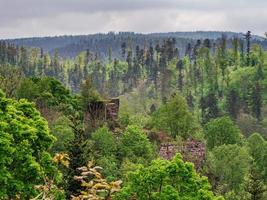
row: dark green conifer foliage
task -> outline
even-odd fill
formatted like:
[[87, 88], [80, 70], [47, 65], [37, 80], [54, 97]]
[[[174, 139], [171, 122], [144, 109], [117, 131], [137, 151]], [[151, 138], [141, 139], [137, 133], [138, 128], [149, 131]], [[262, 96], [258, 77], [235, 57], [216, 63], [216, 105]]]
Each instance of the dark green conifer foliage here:
[[74, 176], [79, 176], [80, 172], [77, 168], [86, 165], [85, 161], [83, 157], [83, 153], [85, 138], [85, 134], [83, 126], [82, 119], [81, 115], [78, 112], [74, 111], [68, 117], [71, 123], [69, 125], [73, 131], [74, 135], [74, 139], [70, 141], [67, 145], [67, 152], [69, 156], [70, 160], [70, 163], [65, 176], [66, 182], [65, 188], [68, 196], [70, 197], [70, 195], [75, 195], [79, 194], [82, 188], [80, 184], [81, 183], [76, 180], [74, 180]]
[[251, 99], [251, 107], [253, 115], [259, 120], [261, 119], [262, 107], [262, 91], [261, 86], [259, 82], [258, 80], [252, 88]]
[[236, 89], [231, 89], [228, 91], [227, 98], [226, 96], [227, 100], [226, 105], [228, 114], [234, 119], [236, 119], [240, 109], [240, 102], [239, 104], [240, 100], [239, 95]]
[[126, 46], [127, 48], [126, 42], [123, 42], [121, 46], [122, 58], [125, 58], [126, 52]]
[[246, 49], [246, 55], [247, 53], [246, 58], [246, 62], [247, 66], [250, 66], [251, 62], [250, 64], [250, 55], [251, 41], [250, 42], [251, 38], [251, 31], [248, 31], [245, 36], [246, 42], [246, 46], [247, 44]]
[[177, 68], [179, 73], [178, 76], [178, 87], [181, 92], [183, 91], [184, 82], [183, 79], [183, 61], [181, 60], [179, 60], [177, 64]]
[[202, 123], [204, 123], [204, 124], [210, 120], [218, 117], [220, 113], [220, 111], [218, 107], [218, 100], [216, 94], [212, 92], [211, 92], [205, 96], [201, 98], [200, 102], [200, 106], [202, 115]]

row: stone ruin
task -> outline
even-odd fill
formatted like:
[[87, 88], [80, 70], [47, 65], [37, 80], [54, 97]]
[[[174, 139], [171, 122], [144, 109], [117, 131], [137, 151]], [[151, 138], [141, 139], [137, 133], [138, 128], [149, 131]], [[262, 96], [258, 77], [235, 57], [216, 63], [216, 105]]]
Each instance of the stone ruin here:
[[204, 143], [201, 142], [196, 140], [191, 139], [184, 142], [180, 145], [175, 144], [167, 143], [161, 145], [159, 153], [160, 157], [161, 157], [168, 160], [172, 159], [176, 153], [181, 153], [182, 157], [183, 155], [183, 160], [185, 161], [194, 163], [195, 169], [198, 170], [201, 168], [205, 158], [205, 147]]
[[90, 123], [92, 126], [96, 126], [96, 127], [101, 123], [107, 122], [109, 125], [116, 126], [118, 125], [118, 117], [120, 102], [118, 98], [112, 98], [112, 99], [100, 101], [93, 102], [89, 104], [88, 103], [87, 109], [85, 113], [85, 121], [86, 123]]

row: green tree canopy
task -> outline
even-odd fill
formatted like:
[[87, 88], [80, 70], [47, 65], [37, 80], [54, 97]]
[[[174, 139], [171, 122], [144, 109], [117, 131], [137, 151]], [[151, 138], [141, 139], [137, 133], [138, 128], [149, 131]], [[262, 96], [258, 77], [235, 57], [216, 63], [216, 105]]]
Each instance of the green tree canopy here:
[[59, 81], [53, 78], [48, 77], [36, 78], [38, 77], [34, 77], [32, 78], [28, 78], [23, 80], [19, 89], [18, 88], [17, 96], [19, 99], [24, 98], [35, 102], [44, 103], [48, 106], [58, 106], [62, 104], [74, 104], [70, 91], [63, 86]]
[[125, 131], [121, 137], [119, 144], [119, 151], [120, 157], [121, 159], [126, 158], [130, 159], [130, 160], [135, 162], [140, 159], [143, 159], [143, 161], [148, 161], [152, 159], [153, 154], [153, 149], [152, 145], [145, 134], [142, 130], [142, 129], [137, 126], [133, 125], [131, 125], [127, 127]]
[[34, 185], [43, 183], [45, 177], [54, 175], [57, 171], [55, 167], [52, 163], [52, 159], [50, 155], [47, 151], [51, 146], [55, 138], [49, 133], [47, 122], [41, 117], [39, 112], [35, 109], [33, 105], [25, 100], [16, 101], [5, 97], [1, 91], [0, 94], [0, 186], [0, 199], [14, 199], [17, 194], [20, 199], [28, 199], [37, 193], [35, 192]]
[[69, 120], [66, 116], [62, 115], [64, 116], [60, 116], [53, 122], [51, 122], [50, 127], [51, 133], [56, 137], [57, 141], [53, 144], [52, 151], [55, 152], [66, 152], [66, 144], [74, 138], [74, 134], [72, 130], [69, 126], [70, 121]]
[[1, 65], [0, 63], [0, 88], [5, 92], [8, 97], [14, 97], [19, 86], [23, 78], [23, 73], [21, 69], [10, 65]]
[[255, 163], [259, 171], [264, 175], [265, 181], [267, 181], [267, 141], [258, 133], [254, 133], [247, 139], [248, 145], [248, 149], [250, 154], [254, 160]]
[[244, 179], [247, 174], [249, 170], [251, 159], [246, 147], [241, 147], [236, 144], [230, 144], [228, 145], [223, 145], [213, 148], [211, 152], [208, 155], [207, 160], [208, 170], [210, 174], [212, 174], [211, 180], [213, 185], [218, 192], [223, 194], [227, 192], [232, 191], [239, 192], [243, 182], [244, 184]]
[[128, 180], [122, 189], [117, 196], [117, 200], [125, 200], [133, 198], [139, 200], [186, 200], [190, 199], [201, 200], [215, 200], [224, 199], [221, 197], [217, 197], [212, 193], [210, 185], [207, 178], [199, 175], [195, 170], [193, 164], [186, 162], [185, 164], [182, 160], [181, 156], [178, 153], [171, 161], [159, 159], [153, 161], [149, 166], [145, 167], [143, 166], [135, 171], [129, 173]]
[[184, 138], [185, 139], [194, 134], [197, 128], [197, 125], [194, 118], [190, 112], [187, 105], [186, 100], [181, 96], [177, 94], [176, 94], [169, 99], [166, 104], [162, 105], [156, 112], [155, 111], [152, 117], [152, 122], [155, 127], [160, 130], [168, 132], [174, 138], [178, 135]]
[[110, 156], [115, 154], [117, 147], [115, 139], [112, 133], [112, 132], [109, 131], [107, 127], [103, 127], [101, 128], [100, 128], [95, 132], [92, 135], [92, 139], [94, 142], [94, 153], [101, 157], [102, 156]]
[[89, 103], [95, 102], [101, 100], [101, 96], [100, 95], [93, 85], [92, 78], [91, 76], [88, 76], [86, 80], [81, 84], [81, 97], [82, 105], [85, 110]]
[[207, 147], [210, 149], [215, 148], [213, 147], [219, 146], [225, 144], [231, 144], [240, 143], [242, 137], [241, 133], [239, 129], [229, 117], [223, 117], [212, 120], [206, 124], [205, 129], [205, 136], [207, 140]]

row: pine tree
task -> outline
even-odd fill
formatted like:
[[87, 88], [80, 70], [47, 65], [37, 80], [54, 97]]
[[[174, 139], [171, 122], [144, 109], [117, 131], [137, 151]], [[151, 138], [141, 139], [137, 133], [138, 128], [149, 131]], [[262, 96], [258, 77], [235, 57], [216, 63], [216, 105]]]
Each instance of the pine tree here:
[[251, 62], [250, 64], [250, 47], [251, 49], [250, 45], [251, 35], [251, 31], [248, 31], [245, 36], [246, 42], [247, 43], [246, 52], [247, 56], [246, 61], [247, 66], [250, 66]]
[[245, 65], [245, 61], [244, 50], [244, 40], [242, 39], [239, 40], [240, 54], [241, 62], [241, 66]]
[[186, 48], [185, 55], [186, 57], [187, 55], [190, 59], [191, 57], [192, 50], [191, 43], [188, 43]]
[[238, 57], [239, 53], [239, 49], [238, 51], [239, 44], [238, 39], [239, 38], [235, 37], [232, 42], [233, 50], [233, 58], [235, 66], [237, 69], [237, 65], [239, 60], [239, 55]]
[[126, 46], [127, 48], [126, 42], [123, 42], [121, 46], [122, 58], [125, 58], [126, 52]]
[[24, 73], [26, 76], [29, 75], [29, 66], [28, 53], [27, 49], [25, 47], [21, 47], [20, 50], [20, 55], [19, 64], [22, 68]]
[[252, 89], [251, 98], [251, 107], [253, 115], [259, 120], [261, 119], [262, 100], [262, 95], [261, 86], [258, 80], [253, 87]]
[[112, 49], [111, 46], [108, 50], [108, 61], [110, 65], [112, 62]]
[[59, 75], [59, 70], [60, 66], [59, 61], [59, 52], [57, 48], [54, 53], [54, 57], [53, 58], [51, 70], [52, 70], [51, 73], [52, 76], [56, 76]]
[[203, 46], [210, 49], [211, 47], [211, 43], [209, 39], [205, 39], [203, 43]]
[[90, 60], [90, 55], [91, 57], [89, 49], [86, 50], [85, 61], [85, 66], [87, 66]]
[[255, 73], [255, 78], [256, 82], [258, 80], [263, 80], [264, 78], [263, 65], [264, 67], [264, 51], [261, 47], [259, 50], [259, 62], [257, 68], [256, 75]]
[[133, 58], [132, 51], [130, 48], [128, 52], [127, 51], [127, 56], [126, 61], [128, 65], [127, 74], [126, 72], [125, 79], [125, 91], [128, 91], [132, 89], [134, 85], [133, 76]]
[[67, 144], [67, 154], [69, 155], [70, 161], [70, 162], [69, 166], [67, 170], [66, 177], [67, 182], [65, 187], [66, 187], [67, 194], [68, 196], [73, 195], [78, 195], [80, 191], [82, 188], [77, 180], [74, 179], [74, 176], [78, 176], [80, 172], [79, 172], [77, 168], [86, 164], [84, 159], [82, 155], [83, 155], [83, 147], [85, 140], [85, 134], [81, 116], [80, 114], [74, 111], [73, 112], [69, 117], [68, 117], [70, 121], [69, 125], [73, 131], [74, 135], [74, 139]]
[[200, 102], [200, 106], [202, 115], [202, 123], [206, 123], [207, 122], [211, 119], [217, 118], [219, 116], [220, 112], [218, 106], [218, 100], [216, 94], [212, 92], [211, 92], [206, 96], [201, 98]]
[[184, 87], [183, 78], [183, 61], [181, 60], [180, 59], [177, 63], [177, 68], [179, 73], [178, 78], [178, 87], [180, 91], [183, 91], [183, 85]]
[[226, 50], [227, 46], [226, 47], [227, 43], [227, 40], [226, 35], [223, 34], [221, 39], [220, 41], [220, 45], [218, 49], [217, 56], [217, 63], [221, 69], [222, 74], [223, 82], [225, 81], [225, 76], [227, 65], [227, 48]]
[[239, 112], [240, 107], [239, 100], [240, 100], [239, 98], [238, 91], [237, 93], [236, 89], [230, 89], [230, 90], [227, 95], [227, 100], [225, 101], [227, 101], [226, 105], [228, 113], [233, 119], [236, 119]]

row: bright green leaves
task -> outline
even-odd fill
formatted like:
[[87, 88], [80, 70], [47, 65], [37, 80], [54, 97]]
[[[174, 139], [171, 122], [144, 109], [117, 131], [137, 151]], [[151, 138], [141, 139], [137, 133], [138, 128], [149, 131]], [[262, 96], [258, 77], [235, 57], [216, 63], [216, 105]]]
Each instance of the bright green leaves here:
[[176, 155], [171, 161], [158, 159], [153, 161], [150, 165], [146, 167], [142, 167], [134, 171], [129, 173], [128, 177], [128, 181], [122, 191], [117, 195], [117, 199], [131, 199], [131, 197], [136, 197], [137, 200], [185, 200], [192, 199], [199, 200], [201, 199], [206, 200], [210, 200], [219, 199], [215, 197], [211, 191], [211, 187], [206, 177], [202, 177], [198, 174], [196, 172], [191, 163], [184, 163], [182, 160], [180, 155]]
[[153, 153], [153, 149], [151, 144], [144, 132], [143, 133], [142, 129], [137, 126], [131, 125], [132, 126], [128, 126], [126, 130], [121, 137], [119, 144], [119, 153], [122, 159], [123, 158], [127, 158], [131, 160], [132, 162], [136, 162], [141, 159], [144, 163], [152, 159]]
[[214, 177], [212, 178], [215, 189], [217, 192], [222, 193], [233, 190], [236, 192], [239, 192], [245, 177], [248, 172], [250, 165], [250, 163], [252, 160], [246, 148], [245, 147], [241, 147], [236, 144], [229, 144], [227, 145], [223, 145], [213, 148], [209, 154], [207, 160], [207, 162], [209, 173], [213, 174]]
[[219, 146], [225, 144], [232, 144], [241, 143], [241, 133], [239, 129], [229, 117], [222, 117], [210, 121], [210, 122], [206, 124], [205, 129], [205, 136], [207, 140], [207, 147], [210, 149], [214, 148], [215, 146]]
[[99, 128], [97, 131], [92, 134], [92, 139], [94, 142], [94, 150], [102, 156], [111, 156], [115, 154], [117, 148], [115, 139], [112, 132], [109, 131], [107, 127], [102, 127], [104, 128]]
[[176, 95], [172, 97], [171, 97], [169, 101], [165, 104], [160, 107], [153, 115], [152, 120], [153, 125], [154, 125], [157, 129], [168, 132], [174, 139], [177, 135], [185, 139], [194, 134], [198, 128], [194, 118], [192, 114], [190, 112], [186, 103], [185, 99], [181, 96], [180, 95]]
[[[44, 177], [48, 174], [53, 175], [57, 173], [56, 167], [53, 167], [51, 156], [46, 152], [55, 139], [49, 132], [47, 122], [42, 118], [37, 110], [33, 106], [33, 105], [25, 100], [17, 101], [10, 99], [8, 99], [1, 95], [0, 100], [0, 186], [0, 199], [5, 198], [13, 198], [17, 195], [19, 195], [21, 199], [28, 199], [33, 195], [35, 195], [34, 185], [42, 183]], [[46, 160], [50, 160], [49, 164], [44, 164], [43, 160], [45, 154]]]

